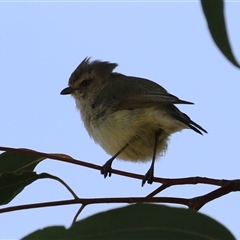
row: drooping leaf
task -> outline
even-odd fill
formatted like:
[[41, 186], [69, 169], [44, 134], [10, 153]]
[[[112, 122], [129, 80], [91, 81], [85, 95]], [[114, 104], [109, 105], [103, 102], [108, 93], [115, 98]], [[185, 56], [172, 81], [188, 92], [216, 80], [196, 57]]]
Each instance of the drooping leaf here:
[[38, 179], [38, 174], [35, 172], [27, 171], [23, 171], [23, 172], [19, 174], [20, 173], [5, 172], [0, 174], [0, 205], [6, 204], [10, 202], [17, 194], [21, 192], [24, 188], [25, 187], [33, 182]]
[[189, 210], [181, 208], [174, 208], [160, 205], [150, 204], [135, 204], [129, 206], [104, 212], [92, 216], [78, 222], [68, 229], [61, 226], [49, 227], [35, 232], [23, 238], [24, 240], [39, 239], [185, 239], [202, 239], [234, 239], [234, 236], [222, 225], [208, 216]]
[[203, 11], [205, 15], [210, 32], [214, 41], [220, 50], [230, 62], [236, 66], [236, 67], [240, 68], [239, 64], [236, 60], [233, 54], [229, 41], [225, 22], [224, 13], [224, 4], [223, 0], [201, 0]]
[[27, 186], [39, 179], [43, 179], [46, 178], [55, 180], [59, 182], [64, 185], [73, 196], [73, 197], [77, 198], [77, 196], [69, 186], [61, 179], [53, 175], [46, 173], [42, 173], [38, 174], [35, 172], [27, 171], [23, 171], [20, 173], [5, 172], [0, 174], [0, 205], [7, 204]]
[[32, 150], [27, 150], [29, 151], [25, 153], [9, 152], [3, 152], [0, 156], [0, 205], [9, 203], [11, 200], [27, 186], [39, 178], [39, 175], [34, 172], [33, 171], [36, 165], [45, 158], [33, 155], [27, 154]]
[[0, 173], [7, 172], [12, 172], [19, 173], [23, 171], [24, 170], [33, 171], [37, 164], [46, 158], [42, 157], [41, 157], [34, 155], [28, 153], [32, 151], [30, 150], [29, 149], [27, 153], [27, 150], [26, 153], [10, 152], [4, 152], [1, 154], [0, 155]]
[[[68, 190], [73, 196], [75, 199], [77, 196], [71, 188], [61, 179], [57, 177], [47, 173], [43, 173], [39, 174], [33, 171], [37, 164], [47, 157], [43, 157], [43, 153], [41, 153], [28, 149], [10, 149], [10, 150], [1, 154], [0, 155], [0, 205], [9, 203], [13, 198], [23, 190], [26, 186], [39, 179], [47, 178], [56, 180], [65, 186]], [[62, 157], [71, 159], [71, 157], [63, 154], [47, 154], [48, 157]]]

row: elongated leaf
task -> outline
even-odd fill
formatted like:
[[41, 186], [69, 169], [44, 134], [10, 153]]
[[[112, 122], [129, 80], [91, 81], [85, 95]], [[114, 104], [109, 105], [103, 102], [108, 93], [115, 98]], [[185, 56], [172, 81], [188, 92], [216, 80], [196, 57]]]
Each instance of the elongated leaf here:
[[9, 203], [10, 201], [28, 185], [38, 179], [40, 175], [36, 174], [36, 172], [32, 172], [37, 164], [44, 159], [43, 157], [33, 156], [35, 155], [30, 155], [26, 153], [5, 152], [0, 155], [0, 205]]
[[196, 240], [211, 239], [234, 239], [234, 236], [222, 225], [208, 216], [189, 210], [181, 208], [175, 208], [151, 204], [136, 204], [125, 207], [112, 210], [94, 215], [76, 223], [71, 228], [67, 229], [61, 226], [49, 227], [42, 230], [39, 230], [23, 238], [24, 240], [39, 239], [192, 239]]
[[46, 178], [55, 180], [59, 182], [64, 185], [73, 196], [73, 197], [77, 198], [77, 196], [69, 186], [61, 179], [57, 177], [47, 173], [43, 173], [37, 174], [36, 172], [28, 171], [22, 171], [21, 173], [5, 172], [0, 174], [0, 205], [7, 204], [27, 186], [39, 179], [43, 179]]
[[7, 172], [0, 174], [0, 205], [9, 203], [17, 194], [21, 192], [24, 188], [25, 187], [33, 182], [39, 178], [37, 173], [35, 172], [28, 171], [24, 171], [20, 174], [13, 173], [11, 172]]
[[[1, 154], [0, 155], [0, 205], [9, 203], [15, 196], [23, 190], [26, 186], [39, 179], [46, 178], [57, 180], [59, 182], [64, 185], [73, 196], [75, 199], [77, 196], [71, 188], [61, 179], [57, 177], [47, 173], [43, 173], [39, 174], [33, 171], [37, 164], [47, 158], [43, 157], [43, 153], [39, 153], [28, 149], [19, 149], [21, 151], [15, 152], [13, 151], [19, 150], [14, 148], [12, 153], [10, 148], [10, 150]], [[47, 156], [57, 156], [67, 158], [72, 158], [68, 156], [61, 154], [47, 154]]]
[[220, 50], [225, 56], [229, 61], [237, 67], [240, 68], [239, 64], [236, 60], [231, 49], [227, 33], [224, 15], [224, 5], [223, 0], [201, 0], [203, 11], [205, 15], [208, 25], [210, 32], [214, 41]]
[[26, 153], [6, 152], [2, 152], [4, 153], [0, 154], [0, 173], [7, 172], [12, 172], [19, 173], [23, 170], [33, 171], [37, 164], [43, 160], [45, 159], [45, 158], [28, 154], [26, 151]]

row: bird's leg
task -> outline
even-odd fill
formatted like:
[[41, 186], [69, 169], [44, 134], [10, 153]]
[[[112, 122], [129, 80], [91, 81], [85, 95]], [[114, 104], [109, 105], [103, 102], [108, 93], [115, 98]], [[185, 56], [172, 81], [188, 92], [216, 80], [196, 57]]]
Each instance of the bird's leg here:
[[148, 184], [152, 184], [153, 183], [154, 175], [154, 165], [156, 157], [156, 153], [158, 141], [160, 136], [161, 136], [161, 130], [155, 133], [155, 140], [154, 144], [153, 155], [151, 165], [149, 169], [145, 175], [142, 181], [142, 186], [144, 186], [144, 185], [146, 182], [146, 180]]
[[112, 163], [117, 156], [123, 151], [124, 151], [124, 149], [133, 141], [130, 141], [130, 142], [126, 144], [113, 156], [103, 165], [101, 170], [101, 174], [105, 176], [103, 177], [106, 178], [107, 176], [111, 177], [112, 169], [111, 164], [112, 166]]

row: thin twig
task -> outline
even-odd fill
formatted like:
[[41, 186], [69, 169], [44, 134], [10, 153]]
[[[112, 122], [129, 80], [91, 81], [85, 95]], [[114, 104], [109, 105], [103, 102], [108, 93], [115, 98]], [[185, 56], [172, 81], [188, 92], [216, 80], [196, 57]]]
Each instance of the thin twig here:
[[40, 176], [40, 178], [49, 178], [57, 181], [64, 185], [73, 196], [75, 199], [78, 199], [78, 197], [75, 193], [70, 187], [71, 186], [69, 186], [61, 179], [56, 176], [52, 175], [48, 173], [42, 173], [37, 176]]
[[152, 197], [156, 195], [162, 191], [172, 186], [180, 185], [193, 184], [193, 185], [198, 184], [206, 184], [218, 186], [222, 186], [226, 185], [229, 180], [220, 179], [222, 180], [217, 179], [213, 179], [204, 177], [200, 177], [196, 176], [197, 177], [179, 178], [172, 179], [164, 178], [166, 179], [160, 178], [160, 181], [158, 181], [159, 179], [158, 178], [154, 178], [155, 181], [160, 182], [163, 184], [145, 197]]
[[128, 197], [124, 198], [82, 198], [67, 200], [56, 201], [39, 203], [21, 205], [9, 207], [4, 208], [0, 209], [0, 213], [12, 212], [13, 211], [30, 209], [37, 208], [45, 207], [60, 206], [74, 204], [79, 204], [88, 205], [93, 204], [114, 203], [140, 203], [147, 202], [151, 203], [155, 202], [156, 203], [170, 203], [181, 204], [187, 206], [188, 206], [189, 199], [182, 198], [168, 197], [158, 197], [147, 199], [144, 197]]
[[240, 180], [238, 179], [234, 180], [230, 180], [223, 186], [211, 192], [204, 195], [200, 196], [190, 199], [189, 204], [189, 208], [197, 211], [201, 208], [207, 203], [213, 200], [223, 196], [231, 192], [238, 191], [240, 191]]
[[77, 212], [74, 217], [71, 225], [72, 225], [76, 222], [78, 217], [83, 210], [86, 206], [86, 204], [82, 204], [78, 211]]

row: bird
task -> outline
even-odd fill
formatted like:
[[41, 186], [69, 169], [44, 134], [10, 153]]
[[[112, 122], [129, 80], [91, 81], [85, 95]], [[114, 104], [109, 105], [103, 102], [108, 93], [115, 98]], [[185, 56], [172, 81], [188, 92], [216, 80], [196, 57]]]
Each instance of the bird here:
[[208, 133], [205, 129], [192, 120], [189, 116], [179, 110], [175, 105], [178, 104], [195, 104], [188, 101], [182, 100], [171, 94], [164, 88], [155, 82], [144, 78], [125, 75], [114, 71], [118, 64], [106, 61], [96, 60], [86, 57], [83, 60], [72, 73], [68, 82], [68, 87], [64, 88], [60, 93], [62, 95], [71, 95], [74, 99], [76, 103], [76, 107], [80, 112], [81, 118], [90, 137], [108, 153], [112, 156], [101, 168], [101, 173], [104, 177], [111, 176], [112, 172], [112, 163], [116, 158], [123, 160], [135, 162], [144, 162], [151, 161], [150, 167], [142, 179], [142, 187], [146, 182], [152, 184], [154, 180], [154, 167], [156, 158], [163, 156], [167, 149], [169, 140], [171, 135], [184, 129], [190, 129], [199, 134]]

